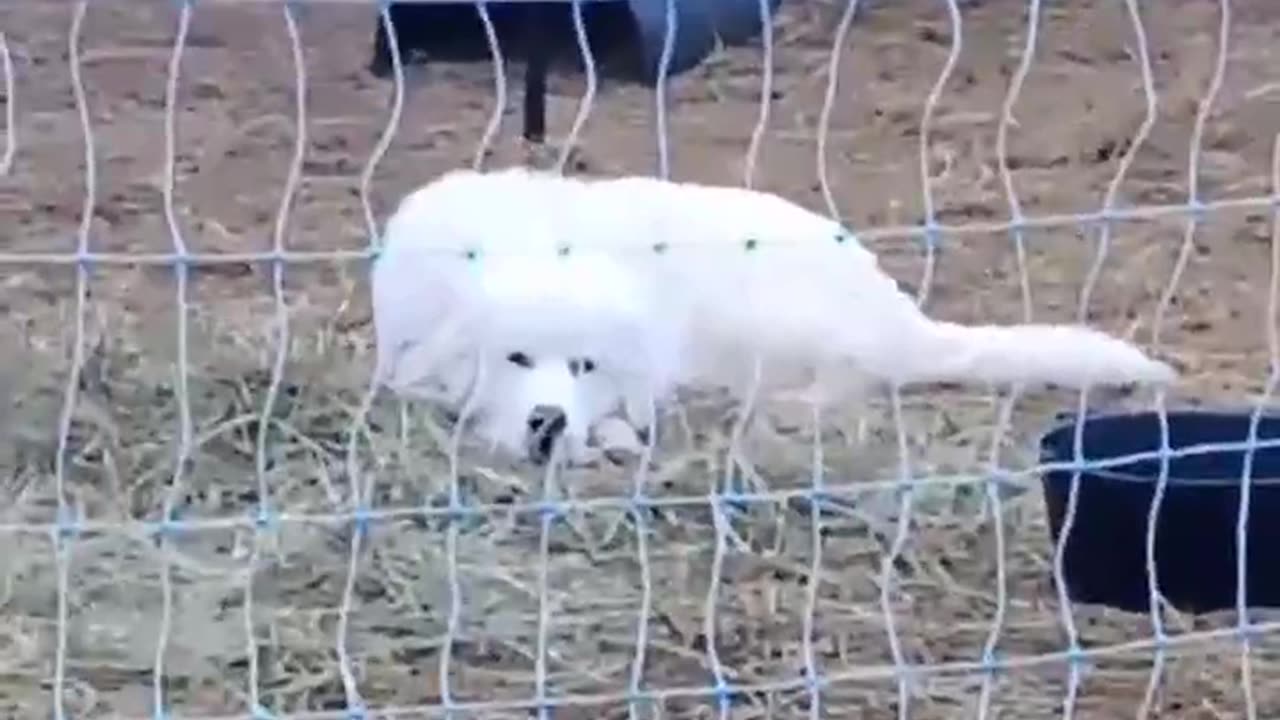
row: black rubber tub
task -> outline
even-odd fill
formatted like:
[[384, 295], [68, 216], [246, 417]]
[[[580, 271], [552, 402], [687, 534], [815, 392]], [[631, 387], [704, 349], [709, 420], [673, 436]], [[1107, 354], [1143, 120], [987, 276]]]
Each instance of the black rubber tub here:
[[[1199, 613], [1236, 607], [1237, 593], [1237, 527], [1245, 449], [1220, 450], [1177, 456], [1177, 451], [1208, 444], [1245, 444], [1250, 436], [1251, 411], [1240, 412], [1188, 411], [1167, 413], [1170, 448], [1174, 451], [1157, 522], [1155, 553], [1159, 592], [1172, 605], [1186, 612]], [[1161, 459], [1154, 457], [1081, 472], [1075, 517], [1065, 546], [1064, 571], [1068, 595], [1073, 602], [1099, 604], [1136, 612], [1149, 611], [1145, 548], [1149, 514], [1160, 476]], [[1252, 607], [1280, 607], [1280, 416], [1267, 414], [1260, 419], [1257, 439], [1276, 443], [1276, 447], [1258, 446], [1253, 453], [1247, 533], [1246, 604]], [[1082, 457], [1088, 462], [1115, 461], [1134, 454], [1158, 452], [1162, 441], [1159, 414], [1158, 413], [1090, 415], [1084, 420]], [[1062, 533], [1073, 475], [1070, 469], [1048, 471], [1042, 476], [1052, 540], [1057, 543]], [[1041, 459], [1048, 464], [1074, 460], [1075, 417], [1060, 417], [1061, 423], [1041, 439]]]

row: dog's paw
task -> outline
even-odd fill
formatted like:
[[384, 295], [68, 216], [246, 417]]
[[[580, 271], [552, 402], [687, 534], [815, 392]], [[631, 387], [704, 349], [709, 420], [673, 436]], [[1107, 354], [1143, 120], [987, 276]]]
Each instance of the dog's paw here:
[[640, 432], [624, 419], [611, 417], [603, 420], [593, 428], [594, 445], [599, 448], [604, 457], [616, 465], [625, 465], [628, 460], [640, 457], [646, 444], [647, 430], [643, 438]]
[[601, 449], [597, 447], [587, 446], [583, 446], [574, 450], [567, 458], [567, 463], [569, 467], [576, 468], [594, 468], [598, 466], [601, 459], [606, 457], [606, 453]]

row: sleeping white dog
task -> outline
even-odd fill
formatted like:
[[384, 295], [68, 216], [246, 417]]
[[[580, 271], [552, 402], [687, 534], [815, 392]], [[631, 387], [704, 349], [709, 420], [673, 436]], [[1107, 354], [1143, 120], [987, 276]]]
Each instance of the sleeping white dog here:
[[490, 442], [542, 464], [559, 446], [570, 463], [591, 459], [591, 430], [604, 418], [621, 413], [636, 427], [647, 431], [654, 411], [683, 386], [726, 386], [737, 396], [796, 394], [821, 403], [859, 395], [870, 383], [975, 382], [1053, 383], [1066, 386], [1172, 382], [1176, 372], [1129, 343], [1083, 327], [1064, 325], [967, 326], [932, 320], [879, 268], [875, 257], [833, 221], [771, 194], [741, 188], [704, 186], [649, 178], [575, 179], [524, 169], [487, 172], [453, 171], [407, 196], [387, 224], [384, 248], [372, 273], [379, 381], [400, 393], [468, 406]]

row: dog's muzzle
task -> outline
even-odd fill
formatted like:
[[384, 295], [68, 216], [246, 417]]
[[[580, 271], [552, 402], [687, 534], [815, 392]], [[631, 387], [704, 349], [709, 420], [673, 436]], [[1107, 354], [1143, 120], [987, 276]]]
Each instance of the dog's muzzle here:
[[528, 456], [536, 464], [544, 464], [549, 461], [555, 448], [556, 442], [566, 430], [568, 421], [565, 411], [560, 407], [548, 405], [539, 405], [534, 407], [527, 419], [528, 434], [526, 439]]

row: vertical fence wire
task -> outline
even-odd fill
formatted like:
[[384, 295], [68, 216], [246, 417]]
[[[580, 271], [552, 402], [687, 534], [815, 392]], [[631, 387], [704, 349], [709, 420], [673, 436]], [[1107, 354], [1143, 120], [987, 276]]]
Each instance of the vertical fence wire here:
[[[274, 337], [275, 349], [270, 378], [259, 421], [255, 447], [255, 468], [257, 484], [257, 511], [245, 576], [243, 607], [248, 669], [248, 700], [251, 710], [260, 716], [270, 713], [262, 704], [259, 648], [257, 643], [254, 601], [254, 576], [260, 561], [265, 532], [275, 530], [271, 488], [268, 480], [267, 453], [269, 431], [275, 427], [274, 412], [283, 381], [290, 342], [290, 315], [285, 294], [285, 262], [281, 259], [271, 263], [271, 284], [274, 307]], [[282, 4], [282, 15], [289, 40], [295, 80], [294, 96], [295, 124], [293, 152], [273, 229], [272, 251], [282, 257], [286, 249], [290, 217], [300, 182], [308, 143], [307, 115], [308, 79], [304, 53], [294, 5], [288, 2]]]
[[475, 6], [483, 27], [490, 54], [490, 58], [494, 71], [494, 93], [493, 108], [483, 134], [473, 157], [472, 168], [480, 170], [500, 130], [503, 116], [507, 105], [507, 88], [505, 66], [505, 58], [501, 48], [496, 29], [488, 5], [488, 0], [476, 0]]
[[[71, 544], [77, 519], [68, 503], [66, 473], [67, 456], [85, 358], [86, 313], [89, 267], [87, 261], [76, 264], [74, 335], [71, 341], [71, 363], [58, 425], [57, 447], [54, 460], [54, 488], [58, 515], [51, 534], [57, 566], [57, 609], [53, 693], [53, 712], [55, 720], [63, 720], [66, 716], [64, 692], [66, 681]], [[81, 0], [74, 7], [68, 39], [68, 59], [73, 93], [81, 130], [85, 166], [84, 177], [85, 192], [77, 238], [77, 253], [86, 258], [90, 250], [90, 233], [97, 202], [97, 171], [95, 142], [82, 73], [81, 54], [82, 33], [89, 0]], [[12, 94], [12, 70], [6, 45], [5, 60], [8, 111], [12, 112], [15, 98]], [[11, 135], [7, 146], [5, 168], [7, 173], [14, 147]], [[13, 132], [12, 113], [7, 128]]]
[[[1251, 415], [1248, 439], [1249, 448], [1245, 454], [1241, 469], [1240, 492], [1236, 530], [1236, 611], [1240, 645], [1241, 681], [1247, 720], [1256, 720], [1258, 711], [1253, 679], [1253, 646], [1256, 639], [1254, 626], [1250, 618], [1248, 598], [1249, 546], [1250, 513], [1252, 500], [1254, 460], [1259, 440], [1259, 427], [1280, 382], [1280, 333], [1277, 329], [1277, 318], [1280, 311], [1280, 213], [1273, 211], [1271, 219], [1270, 258], [1267, 310], [1263, 323], [1268, 353], [1268, 376], [1263, 390]], [[1271, 178], [1271, 189], [1280, 197], [1280, 134], [1273, 139]]]
[[[1033, 321], [1033, 307], [1026, 256], [1024, 231], [1021, 227], [1023, 212], [1010, 167], [1008, 142], [1010, 128], [1016, 124], [1014, 111], [1034, 64], [1040, 26], [1041, 0], [1028, 0], [1024, 43], [1019, 60], [1002, 104], [996, 139], [997, 162], [1013, 227], [1011, 232], [1018, 272], [1022, 312], [1020, 322], [1029, 323]], [[1000, 482], [1002, 471], [1000, 461], [1001, 449], [1013, 420], [1013, 414], [1023, 388], [1015, 383], [1001, 402], [996, 395], [997, 419], [992, 433], [988, 464], [990, 476], [985, 486], [984, 508], [989, 509], [995, 544], [996, 566], [996, 607], [982, 651], [982, 659], [994, 670], [1001, 636], [1004, 630], [1009, 603], [1005, 515]], [[979, 699], [979, 717], [984, 720], [989, 712], [996, 676], [995, 672], [984, 672]]]
[[177, 176], [177, 122], [181, 69], [194, 11], [192, 1], [178, 2], [178, 23], [169, 60], [165, 100], [163, 213], [177, 261], [174, 265], [175, 281], [176, 342], [175, 397], [178, 408], [178, 443], [173, 473], [164, 500], [162, 514], [156, 530], [163, 561], [161, 576], [162, 605], [153, 670], [153, 712], [157, 718], [167, 717], [165, 670], [174, 612], [174, 591], [172, 549], [173, 537], [179, 530], [174, 513], [184, 485], [193, 447], [193, 425], [188, 380], [189, 364], [189, 295], [190, 267], [187, 247], [177, 214], [175, 202]]
[[16, 85], [14, 68], [7, 37], [4, 32], [0, 32], [0, 67], [3, 71], [5, 99], [5, 144], [3, 152], [0, 156], [0, 177], [6, 176], [11, 172], [17, 151], [17, 138]]
[[[1172, 303], [1195, 246], [1197, 233], [1204, 219], [1200, 189], [1200, 165], [1203, 151], [1205, 129], [1224, 80], [1230, 46], [1231, 0], [1219, 0], [1219, 22], [1213, 73], [1199, 102], [1189, 143], [1187, 169], [1187, 206], [1191, 209], [1185, 221], [1182, 242], [1171, 274], [1154, 313], [1152, 324], [1152, 345], [1157, 351], [1162, 349], [1166, 314]], [[1138, 713], [1138, 718], [1147, 718], [1153, 710], [1164, 673], [1167, 656], [1168, 637], [1163, 618], [1163, 597], [1160, 593], [1156, 555], [1157, 536], [1160, 514], [1168, 487], [1172, 451], [1170, 440], [1166, 391], [1157, 387], [1154, 402], [1160, 424], [1160, 471], [1147, 518], [1146, 567], [1149, 591], [1149, 609], [1155, 643], [1155, 656], [1146, 691]], [[1078, 426], [1084, 422], [1083, 414], [1077, 421]]]
[[655, 131], [655, 138], [658, 157], [657, 166], [657, 177], [665, 179], [671, 177], [668, 125], [667, 88], [676, 40], [679, 32], [678, 15], [676, 9], [676, 0], [663, 0], [664, 4], [663, 45], [660, 53], [654, 93]]

